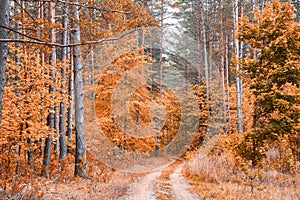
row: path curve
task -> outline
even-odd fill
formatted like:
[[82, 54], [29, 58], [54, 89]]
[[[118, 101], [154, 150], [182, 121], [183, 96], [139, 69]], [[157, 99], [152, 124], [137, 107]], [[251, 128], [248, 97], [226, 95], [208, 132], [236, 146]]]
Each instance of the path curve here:
[[155, 184], [159, 181], [159, 177], [161, 173], [161, 171], [156, 171], [151, 173], [134, 183], [133, 183], [130, 185], [129, 194], [124, 198], [121, 200], [156, 200], [156, 195]]
[[191, 193], [189, 189], [193, 186], [190, 183], [185, 180], [182, 174], [182, 170], [184, 165], [184, 162], [177, 167], [177, 168], [170, 176], [170, 182], [172, 186], [172, 194], [174, 199], [177, 200], [199, 200], [202, 198], [195, 193]]
[[[158, 182], [161, 182], [160, 177], [162, 170], [160, 170], [151, 173], [131, 184], [129, 190], [128, 195], [121, 199], [124, 200], [157, 200], [156, 188], [155, 187]], [[193, 186], [189, 183], [189, 182], [185, 180], [182, 174], [182, 170], [184, 165], [182, 162], [170, 176], [170, 182], [172, 189], [172, 195], [174, 199], [175, 200], [202, 200], [200, 199], [202, 198], [195, 193], [191, 193], [189, 189]]]

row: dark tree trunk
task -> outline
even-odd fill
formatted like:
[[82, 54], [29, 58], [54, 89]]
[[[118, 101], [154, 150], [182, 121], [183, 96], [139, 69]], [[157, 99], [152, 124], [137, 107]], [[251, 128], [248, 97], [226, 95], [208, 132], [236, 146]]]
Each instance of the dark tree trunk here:
[[[45, 143], [44, 156], [44, 175], [47, 176], [49, 175], [48, 168], [50, 164], [51, 160], [52, 142], [52, 136], [49, 134], [46, 139]], [[54, 127], [57, 134], [57, 124], [56, 120], [57, 110], [55, 106], [52, 111], [50, 108], [47, 121], [47, 125], [50, 129]], [[55, 7], [54, 2], [50, 2], [49, 4], [50, 10], [50, 14], [49, 18], [50, 22], [54, 23], [55, 21]], [[56, 48], [52, 47], [50, 59], [50, 63], [54, 68], [56, 65]], [[55, 43], [55, 30], [53, 27], [51, 30], [50, 39], [51, 37], [51, 42]], [[54, 86], [50, 85], [49, 88], [49, 93], [53, 93], [55, 89]], [[51, 77], [53, 77], [53, 83], [55, 80], [55, 75], [52, 71], [51, 73]], [[55, 151], [56, 150], [56, 146], [54, 146]]]
[[45, 142], [44, 157], [44, 170], [43, 172], [46, 177], [50, 176], [49, 175], [49, 167], [51, 159], [52, 142], [52, 138], [51, 135], [48, 135]]
[[[0, 42], [0, 127], [1, 129], [2, 113], [2, 108], [4, 91], [5, 81], [6, 63], [8, 50], [8, 46], [7, 42]], [[0, 0], [0, 39], [8, 39], [8, 30], [2, 27], [8, 27], [9, 25], [9, 0]]]

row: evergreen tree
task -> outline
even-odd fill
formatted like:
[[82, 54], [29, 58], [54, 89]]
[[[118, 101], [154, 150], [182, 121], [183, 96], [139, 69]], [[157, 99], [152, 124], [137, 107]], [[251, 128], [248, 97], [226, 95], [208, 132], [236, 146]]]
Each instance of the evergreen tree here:
[[253, 59], [249, 54], [242, 64], [242, 67], [251, 81], [251, 88], [256, 98], [255, 100], [253, 133], [245, 137], [251, 139], [254, 143], [255, 152], [259, 155], [258, 150], [262, 146], [264, 141], [275, 141], [281, 136], [287, 136], [289, 138], [299, 134], [300, 104], [299, 92], [300, 76], [300, 53], [299, 49], [300, 45], [300, 24], [295, 21], [296, 16], [294, 10], [294, 6], [287, 2], [282, 3], [278, 0], [274, 0], [272, 4], [267, 4], [264, 10], [255, 15], [253, 21], [246, 17], [241, 20], [238, 33], [239, 40], [248, 43], [251, 47], [259, 52], [257, 59]]

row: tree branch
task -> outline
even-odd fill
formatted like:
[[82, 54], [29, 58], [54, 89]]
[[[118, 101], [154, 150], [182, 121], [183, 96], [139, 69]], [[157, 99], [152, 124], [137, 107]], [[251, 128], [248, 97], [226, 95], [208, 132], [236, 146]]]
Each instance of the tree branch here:
[[16, 33], [22, 36], [29, 38], [29, 39], [41, 42], [45, 42], [37, 38], [24, 34], [14, 29], [6, 27], [0, 25], [0, 28], [3, 28]]
[[45, 45], [51, 47], [71, 47], [84, 45], [91, 44], [99, 44], [104, 42], [115, 41], [121, 39], [127, 35], [128, 35], [134, 32], [135, 31], [140, 29], [141, 28], [136, 28], [124, 33], [123, 33], [117, 37], [114, 37], [108, 38], [92, 41], [86, 41], [78, 43], [64, 45], [59, 43], [54, 43], [38, 40], [40, 39], [31, 38], [25, 35], [25, 36], [29, 38], [29, 40], [17, 39], [0, 39], [0, 42], [11, 42], [28, 43], [32, 44]]
[[130, 14], [130, 12], [125, 12], [117, 10], [113, 10], [109, 9], [101, 8], [97, 6], [92, 6], [85, 4], [76, 3], [67, 1], [59, 0], [57, 0], [57, 2], [66, 4], [73, 5], [86, 8], [90, 9], [94, 9], [99, 11], [110, 12], [114, 12], [122, 14]]

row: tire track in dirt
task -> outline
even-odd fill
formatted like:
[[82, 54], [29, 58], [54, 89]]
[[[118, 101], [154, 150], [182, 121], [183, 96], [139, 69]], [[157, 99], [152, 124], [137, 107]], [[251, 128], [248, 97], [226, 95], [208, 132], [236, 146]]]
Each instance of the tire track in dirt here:
[[182, 170], [185, 163], [181, 163], [181, 164], [177, 166], [174, 172], [170, 174], [170, 178], [168, 183], [164, 182], [159, 178], [163, 170], [157, 171], [150, 173], [138, 181], [131, 184], [129, 190], [128, 195], [121, 199], [124, 200], [156, 200], [162, 198], [158, 198], [157, 190], [156, 188], [157, 184], [162, 184], [163, 182], [167, 188], [171, 187], [171, 193], [172, 199], [177, 200], [201, 200], [202, 198], [196, 194], [189, 191], [192, 186], [189, 182], [185, 180], [182, 174]]
[[159, 181], [159, 177], [161, 173], [161, 171], [156, 171], [151, 173], [150, 173], [141, 179], [136, 182], [131, 184], [129, 191], [129, 194], [122, 199], [123, 200], [156, 200], [157, 198], [155, 187], [156, 183]]
[[190, 190], [190, 189], [192, 186], [189, 182], [185, 180], [182, 174], [182, 171], [184, 164], [185, 163], [181, 163], [177, 168], [170, 176], [170, 183], [172, 186], [172, 195], [175, 200], [198, 200], [203, 199], [195, 193], [191, 193]]

